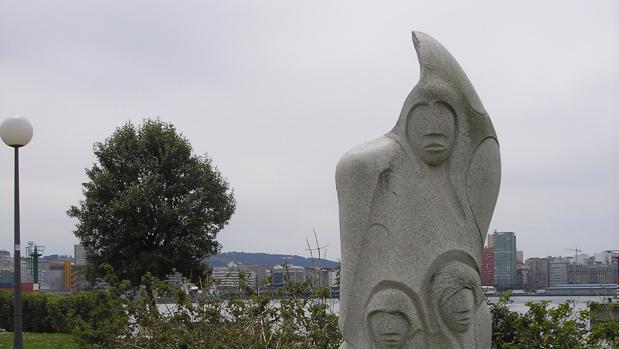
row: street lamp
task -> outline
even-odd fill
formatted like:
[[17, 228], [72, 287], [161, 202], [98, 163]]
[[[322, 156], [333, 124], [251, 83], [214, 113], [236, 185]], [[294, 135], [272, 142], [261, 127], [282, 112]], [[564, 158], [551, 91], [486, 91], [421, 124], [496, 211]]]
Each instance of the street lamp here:
[[15, 161], [14, 174], [14, 339], [13, 337], [14, 349], [23, 349], [22, 326], [22, 316], [21, 281], [21, 262], [20, 229], [19, 198], [19, 148], [28, 144], [32, 137], [33, 133], [32, 127], [28, 120], [17, 116], [5, 119], [0, 125], [0, 138], [9, 146], [14, 147], [14, 157]]

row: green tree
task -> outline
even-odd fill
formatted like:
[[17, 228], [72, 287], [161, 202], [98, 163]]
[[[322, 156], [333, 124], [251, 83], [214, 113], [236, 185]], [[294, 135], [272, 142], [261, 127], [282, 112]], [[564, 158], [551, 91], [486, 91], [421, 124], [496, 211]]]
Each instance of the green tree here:
[[105, 141], [95, 143], [94, 151], [97, 161], [86, 171], [89, 181], [83, 184], [84, 199], [67, 211], [68, 215], [78, 220], [74, 233], [85, 247], [92, 277], [101, 272], [97, 266], [103, 263], [110, 264], [121, 279], [126, 279], [135, 285], [145, 273], [149, 272], [156, 276], [163, 277], [175, 270], [194, 279], [200, 277], [204, 270], [203, 258], [218, 252], [220, 246], [216, 240], [217, 233], [227, 224], [235, 209], [235, 199], [229, 184], [206, 155], [195, 155], [188, 140], [176, 131], [172, 124], [156, 120], [146, 119], [138, 128], [130, 122], [119, 128]]

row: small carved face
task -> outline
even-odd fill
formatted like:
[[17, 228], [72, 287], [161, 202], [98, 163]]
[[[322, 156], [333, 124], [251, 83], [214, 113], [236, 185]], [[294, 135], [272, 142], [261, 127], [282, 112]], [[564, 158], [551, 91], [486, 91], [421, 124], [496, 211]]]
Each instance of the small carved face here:
[[444, 320], [451, 329], [457, 332], [465, 332], [469, 327], [473, 320], [475, 306], [474, 299], [474, 295], [472, 290], [468, 288], [463, 288], [454, 294], [442, 304], [440, 311]]
[[369, 321], [373, 339], [378, 348], [382, 349], [393, 348], [403, 348], [410, 334], [410, 325], [407, 319], [400, 314], [396, 313], [377, 311], [370, 315]]
[[407, 136], [414, 152], [426, 163], [431, 166], [436, 166], [441, 164], [447, 160], [450, 154], [453, 144], [455, 136], [455, 124], [453, 112], [446, 105], [439, 103], [434, 103], [430, 105], [418, 105], [412, 110], [407, 123]]

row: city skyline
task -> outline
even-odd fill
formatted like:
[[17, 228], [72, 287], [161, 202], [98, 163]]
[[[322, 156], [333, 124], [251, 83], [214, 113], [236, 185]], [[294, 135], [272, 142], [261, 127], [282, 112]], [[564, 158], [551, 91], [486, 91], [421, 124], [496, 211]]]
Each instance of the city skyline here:
[[[463, 67], [492, 118], [501, 147], [502, 184], [490, 230], [514, 231], [525, 256], [568, 255], [567, 247], [592, 251], [619, 248], [619, 118], [619, 2], [607, 0], [592, 4], [572, 0], [554, 4], [529, 1], [499, 4], [489, 1], [445, 4], [398, 2], [367, 4], [349, 1], [328, 4], [267, 2], [185, 2], [181, 4], [152, 1], [93, 5], [71, 0], [60, 5], [49, 3], [5, 2], [0, 13], [0, 119], [20, 114], [33, 122], [34, 138], [20, 153], [22, 240], [46, 246], [48, 253], [69, 253], [76, 240], [72, 232], [75, 222], [64, 212], [81, 199], [81, 183], [86, 181], [85, 169], [93, 163], [92, 145], [109, 137], [116, 127], [150, 117], [173, 123], [190, 141], [196, 153], [209, 155], [234, 188], [238, 205], [229, 225], [217, 236], [225, 251], [284, 253], [308, 256], [306, 239], [313, 241], [314, 228], [330, 260], [340, 257], [338, 211], [334, 180], [335, 165], [346, 150], [391, 130], [406, 96], [418, 80], [419, 68], [410, 37], [411, 29], [429, 33], [446, 46]], [[12, 194], [13, 176], [11, 148], [0, 148], [0, 249], [12, 250]]]
[[[608, 259], [613, 260], [613, 253], [619, 251], [619, 249], [588, 251], [583, 251], [579, 249], [577, 255], [574, 249], [565, 249], [570, 251], [565, 254], [551, 255], [529, 255], [523, 250], [517, 247], [518, 245], [516, 242], [516, 253], [521, 253], [525, 256], [522, 261], [518, 260], [518, 263], [526, 262], [529, 259], [553, 257], [554, 258], [564, 258], [573, 262], [584, 263], [584, 257], [589, 258], [594, 258], [597, 254], [608, 253], [611, 257]], [[81, 261], [80, 265], [85, 263], [85, 257], [82, 246], [77, 244], [72, 246], [72, 251], [63, 253], [53, 252], [46, 252], [42, 254], [41, 258], [44, 259], [51, 256], [66, 257]], [[290, 253], [270, 253], [262, 251], [222, 251], [221, 253], [237, 252], [244, 253], [265, 253], [273, 255], [285, 255], [302, 257], [306, 258], [310, 258], [310, 256], [301, 255]], [[0, 252], [7, 253], [12, 257], [14, 256], [10, 249], [0, 248]], [[490, 247], [486, 244], [482, 253], [489, 249], [492, 251], [494, 247]], [[22, 251], [22, 259], [28, 258], [28, 256]], [[327, 260], [339, 262], [339, 259], [334, 259], [326, 258]], [[78, 252], [78, 245], [81, 250], [83, 252]], [[506, 233], [498, 231], [494, 233]], [[24, 244], [21, 246], [25, 247], [28, 246]], [[518, 238], [517, 234], [514, 235]]]

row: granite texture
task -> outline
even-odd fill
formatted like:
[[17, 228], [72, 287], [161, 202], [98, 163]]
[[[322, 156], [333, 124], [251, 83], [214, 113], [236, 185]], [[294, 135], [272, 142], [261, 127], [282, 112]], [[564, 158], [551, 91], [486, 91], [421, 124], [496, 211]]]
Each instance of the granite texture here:
[[340, 328], [345, 340], [341, 348], [490, 348], [491, 332], [491, 317], [481, 291], [479, 268], [481, 253], [498, 194], [500, 182], [500, 159], [497, 138], [489, 117], [466, 75], [451, 54], [439, 43], [427, 34], [413, 31], [413, 41], [421, 67], [421, 79], [406, 99], [395, 128], [385, 135], [351, 150], [337, 163], [336, 180], [339, 204], [342, 257], [341, 282]]

